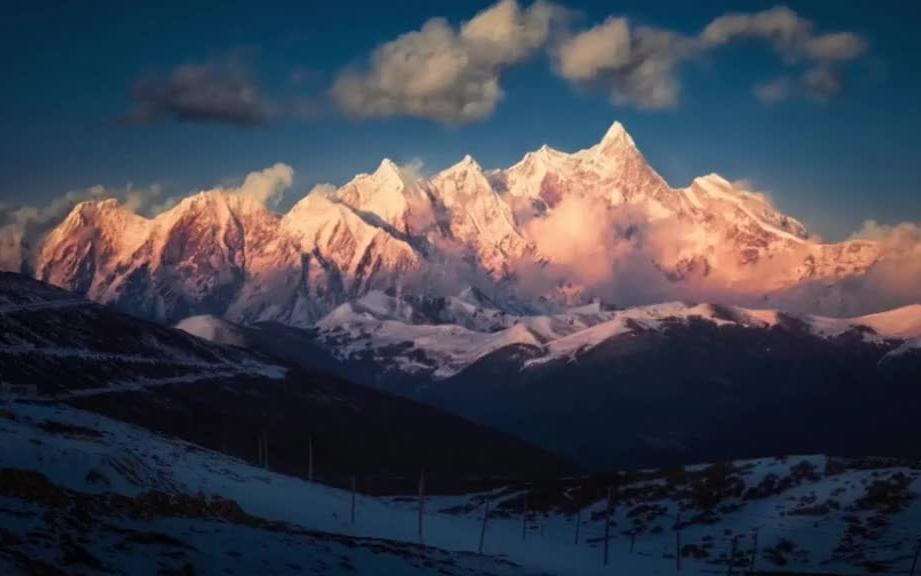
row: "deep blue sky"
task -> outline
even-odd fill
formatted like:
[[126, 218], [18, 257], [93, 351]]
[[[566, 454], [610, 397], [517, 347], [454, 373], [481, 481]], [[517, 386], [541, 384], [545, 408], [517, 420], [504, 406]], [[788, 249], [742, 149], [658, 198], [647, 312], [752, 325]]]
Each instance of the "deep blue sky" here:
[[[248, 63], [267, 93], [322, 99], [339, 69], [366, 57], [375, 46], [418, 27], [430, 17], [443, 16], [455, 24], [470, 17], [490, 2], [330, 2], [280, 1], [271, 3], [188, 1], [130, 2], [71, 1], [6, 3], [0, 27], [4, 87], [0, 93], [0, 201], [41, 203], [70, 190], [101, 184], [109, 186], [164, 184], [178, 192], [206, 187], [282, 161], [296, 168], [296, 196], [319, 182], [341, 183], [357, 172], [372, 170], [384, 155], [399, 161], [421, 159], [428, 171], [442, 168], [470, 152], [486, 167], [508, 166], [544, 142], [566, 151], [592, 145], [615, 118], [623, 122], [652, 163], [674, 186], [685, 185], [695, 176], [716, 170], [731, 179], [747, 179], [771, 193], [775, 203], [830, 240], [845, 236], [867, 218], [889, 223], [921, 220], [921, 39], [915, 31], [921, 12], [918, 2], [842, 0], [791, 2], [787, 5], [814, 22], [819, 31], [851, 30], [870, 42], [866, 55], [848, 67], [847, 86], [839, 97], [823, 103], [800, 97], [769, 106], [752, 97], [752, 86], [784, 72], [781, 60], [763, 45], [746, 45], [718, 51], [682, 68], [683, 96], [679, 107], [661, 112], [612, 105], [603, 92], [576, 90], [553, 73], [543, 53], [508, 71], [502, 81], [506, 96], [492, 116], [479, 123], [450, 128], [421, 119], [349, 120], [330, 107], [313, 120], [278, 120], [254, 127], [172, 122], [129, 126], [116, 120], [131, 108], [131, 86], [140, 75], [168, 72], [180, 64], [224, 58], [232, 54]], [[761, 10], [776, 2], [622, 1], [560, 2], [583, 13], [583, 26], [595, 24], [612, 14], [692, 34], [724, 12]], [[290, 80], [294, 70], [303, 78], [298, 84]]]

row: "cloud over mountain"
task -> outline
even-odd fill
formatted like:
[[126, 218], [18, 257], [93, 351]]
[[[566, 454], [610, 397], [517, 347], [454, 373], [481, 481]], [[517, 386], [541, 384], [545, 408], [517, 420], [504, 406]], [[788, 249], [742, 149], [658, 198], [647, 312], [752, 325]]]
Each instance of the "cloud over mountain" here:
[[522, 61], [547, 42], [552, 25], [563, 13], [556, 5], [540, 0], [524, 9], [514, 0], [502, 0], [456, 28], [442, 18], [431, 18], [417, 31], [409, 32], [376, 48], [371, 55], [367, 65], [342, 71], [332, 88], [332, 97], [347, 114], [357, 117], [409, 116], [428, 119], [447, 124], [462, 124], [480, 120], [491, 115], [504, 93], [500, 82], [503, 69]]
[[135, 105], [125, 120], [141, 123], [150, 123], [168, 120], [183, 122], [206, 122], [251, 125], [265, 123], [273, 114], [272, 108], [244, 65], [235, 61], [181, 65], [164, 77], [150, 75], [140, 78], [133, 87], [132, 95]]
[[127, 124], [150, 124], [170, 121], [203, 124], [226, 124], [244, 127], [258, 126], [277, 119], [312, 119], [320, 114], [320, 105], [310, 97], [281, 97], [266, 94], [255, 78], [251, 66], [239, 58], [229, 57], [205, 62], [182, 64], [166, 74], [147, 74], [135, 81], [131, 95], [134, 107], [120, 119]]
[[[866, 50], [866, 41], [854, 33], [840, 32], [816, 35], [812, 23], [784, 6], [759, 12], [727, 14], [714, 19], [697, 36], [689, 36], [676, 31], [632, 24], [627, 18], [613, 17], [587, 30], [574, 34], [562, 42], [556, 51], [557, 71], [562, 77], [576, 84], [601, 87], [609, 91], [612, 102], [651, 109], [668, 108], [678, 104], [680, 92], [679, 67], [684, 63], [702, 57], [718, 48], [747, 40], [765, 42], [781, 55], [786, 66], [807, 66], [802, 76], [802, 85], [808, 94], [822, 98], [832, 97], [842, 89], [840, 63], [858, 58]], [[791, 94], [787, 80], [756, 86], [755, 95], [763, 101], [774, 102], [787, 98]]]

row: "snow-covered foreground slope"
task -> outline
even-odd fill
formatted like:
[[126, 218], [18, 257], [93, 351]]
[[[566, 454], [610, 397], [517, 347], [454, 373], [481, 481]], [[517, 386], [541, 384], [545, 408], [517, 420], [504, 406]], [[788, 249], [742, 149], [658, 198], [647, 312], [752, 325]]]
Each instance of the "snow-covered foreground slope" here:
[[30, 574], [39, 569], [85, 574], [316, 574], [498, 575], [531, 574], [510, 562], [469, 553], [469, 546], [439, 548], [418, 546], [413, 535], [414, 515], [369, 497], [357, 496], [355, 525], [350, 522], [352, 494], [276, 474], [190, 444], [153, 435], [147, 431], [66, 407], [13, 404], [0, 409], [0, 566], [2, 574]]
[[[0, 564], [11, 569], [24, 559], [62, 563], [77, 557], [82, 574], [100, 572], [94, 561], [128, 574], [155, 573], [154, 562], [165, 568], [192, 565], [198, 573], [220, 573], [226, 567], [238, 573], [481, 574], [674, 574], [676, 542], [680, 538], [682, 574], [706, 574], [724, 570], [734, 537], [739, 567], [750, 565], [753, 549], [753, 530], [757, 529], [756, 568], [862, 574], [875, 567], [892, 571], [907, 570], [921, 518], [919, 467], [897, 462], [836, 460], [823, 457], [795, 457], [632, 474], [621, 478], [570, 479], [538, 486], [509, 486], [474, 495], [427, 497], [423, 517], [425, 549], [408, 545], [419, 543], [417, 499], [356, 496], [354, 524], [351, 493], [281, 475], [195, 446], [65, 406], [12, 403], [0, 412], [2, 456]], [[609, 566], [603, 566], [603, 543], [607, 488], [618, 485], [609, 531]], [[45, 476], [55, 487], [22, 475], [9, 470], [32, 470]], [[487, 558], [476, 557], [481, 541]], [[237, 502], [239, 509], [215, 496]], [[172, 496], [149, 495], [152, 489]]]

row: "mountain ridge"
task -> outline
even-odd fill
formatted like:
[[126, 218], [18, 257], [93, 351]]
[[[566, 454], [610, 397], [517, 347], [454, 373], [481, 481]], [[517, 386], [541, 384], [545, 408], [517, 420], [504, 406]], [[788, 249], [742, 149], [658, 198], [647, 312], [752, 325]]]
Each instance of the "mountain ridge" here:
[[150, 219], [139, 216], [109, 200], [79, 204], [46, 238], [34, 266], [36, 277], [145, 317], [171, 323], [194, 314], [215, 314], [236, 322], [277, 321], [297, 326], [308, 326], [339, 305], [374, 290], [396, 289], [423, 295], [451, 292], [460, 285], [480, 286], [509, 304], [548, 310], [583, 304], [597, 298], [634, 298], [639, 291], [661, 301], [704, 291], [722, 294], [727, 302], [752, 301], [811, 283], [823, 286], [865, 274], [881, 257], [873, 241], [853, 240], [823, 245], [795, 219], [776, 210], [767, 199], [713, 174], [696, 179], [687, 188], [672, 188], [648, 163], [623, 125], [615, 121], [598, 144], [571, 154], [543, 146], [506, 170], [485, 171], [471, 155], [428, 178], [411, 174], [385, 158], [373, 173], [359, 174], [338, 189], [316, 188], [282, 215], [243, 195], [224, 190], [203, 191]]

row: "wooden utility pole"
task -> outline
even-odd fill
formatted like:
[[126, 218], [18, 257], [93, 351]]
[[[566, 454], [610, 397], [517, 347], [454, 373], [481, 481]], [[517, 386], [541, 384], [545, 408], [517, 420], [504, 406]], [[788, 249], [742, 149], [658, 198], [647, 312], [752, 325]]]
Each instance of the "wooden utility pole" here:
[[313, 448], [312, 435], [308, 435], [308, 463], [308, 481], [313, 483], [313, 474], [314, 470], [313, 463]]
[[425, 482], [424, 469], [420, 473], [418, 496], [418, 535], [420, 544], [424, 545], [423, 517], [424, 513], [425, 499]]
[[482, 556], [483, 552], [486, 530], [489, 513], [489, 501], [487, 498], [484, 503], [484, 509], [481, 529], [478, 552]]
[[682, 567], [681, 556], [681, 527], [680, 529], [681, 517], [680, 510], [679, 510], [676, 517], [675, 527], [676, 543], [675, 557], [676, 561], [676, 571], [680, 572]]
[[750, 573], [754, 573], [757, 558], [758, 550], [758, 546], [759, 528], [754, 528], [752, 536], [752, 551], [750, 560], [749, 571]]
[[921, 554], [921, 538], [919, 538], [916, 548], [911, 567], [910, 572], [909, 571], [910, 576], [915, 576], [915, 572], [918, 565], [919, 557]]
[[356, 509], [356, 497], [357, 483], [356, 476], [353, 474], [351, 478], [351, 515], [350, 513], [351, 524], [355, 525]]
[[264, 429], [260, 436], [260, 460], [261, 458], [260, 464], [262, 467], [268, 469], [269, 467], [269, 447], [267, 433]]
[[610, 486], [608, 489], [606, 513], [605, 518], [604, 534], [603, 565], [607, 567], [609, 560], [609, 542], [610, 522], [613, 505], [613, 490]]
[[577, 545], [579, 544], [580, 531], [581, 521], [581, 508], [577, 510], [576, 520], [575, 541], [574, 543]]
[[734, 572], [735, 559], [737, 548], [738, 540], [738, 536], [734, 535], [731, 539], [730, 550], [728, 562], [727, 567], [727, 576], [732, 576]]
[[525, 493], [522, 506], [522, 541], [526, 540], [527, 534], [528, 507], [528, 495], [529, 494]]
[[266, 433], [263, 429], [257, 436], [258, 452], [258, 466], [268, 469], [268, 442]]

